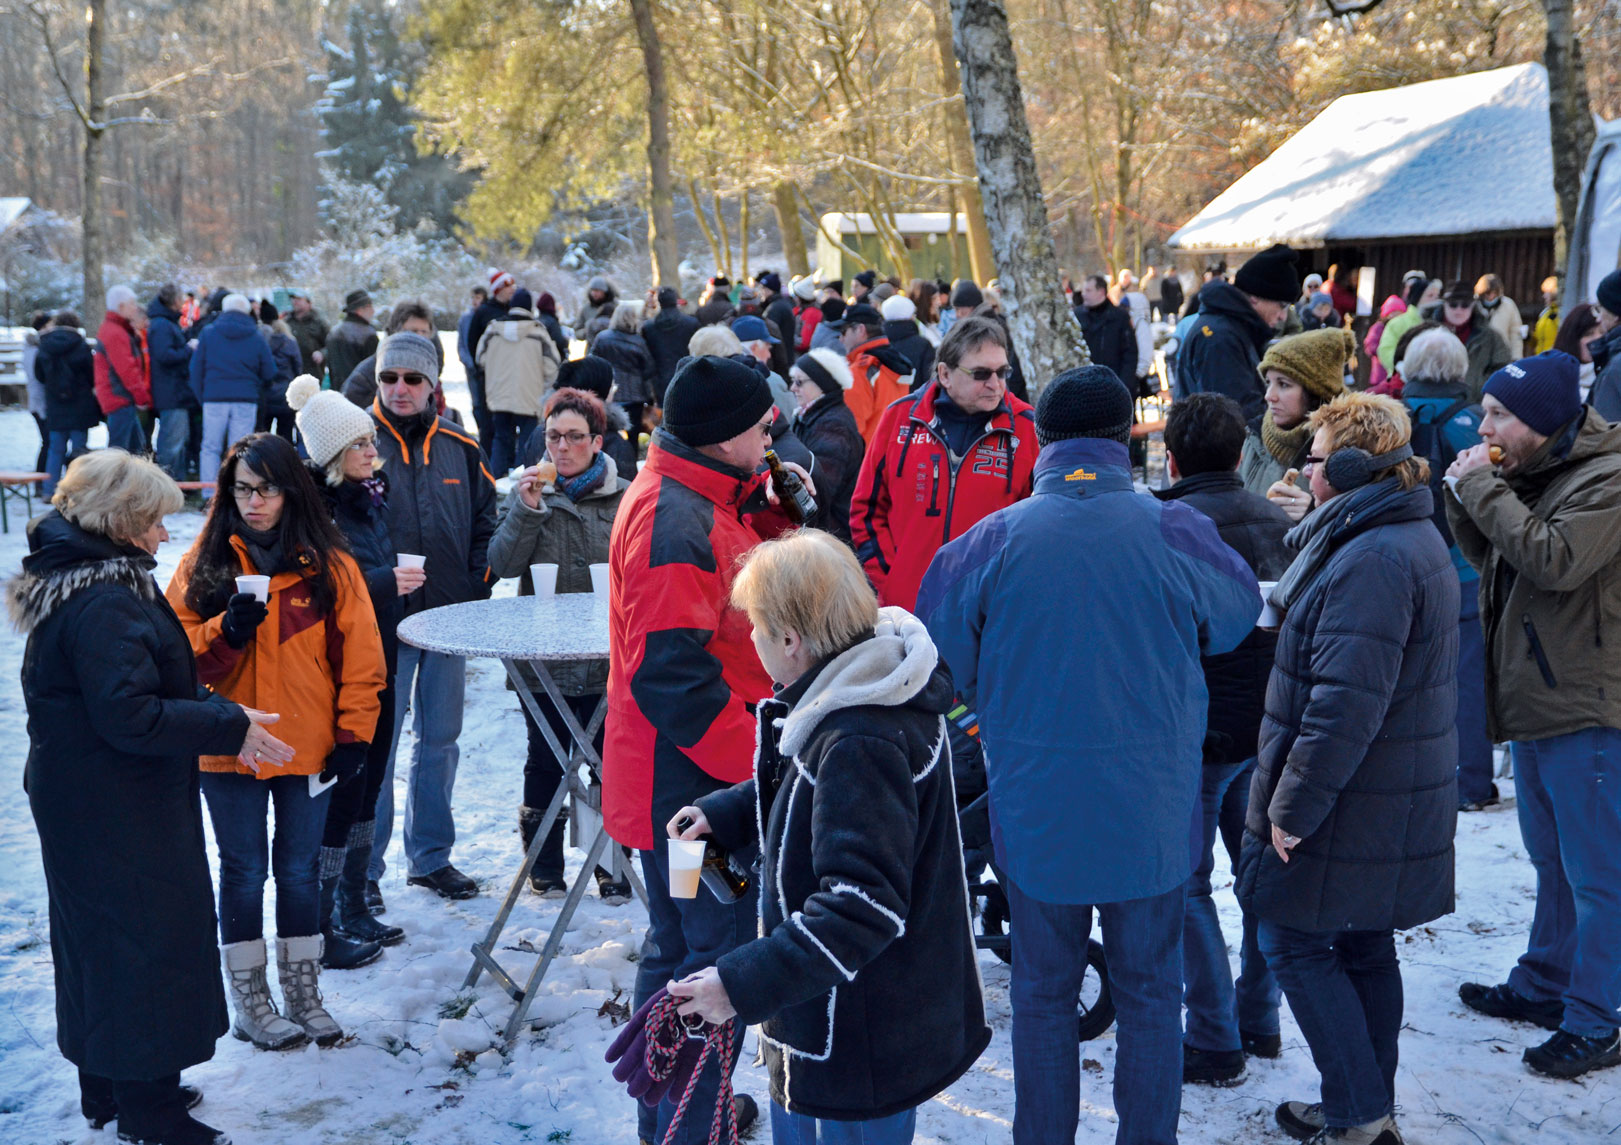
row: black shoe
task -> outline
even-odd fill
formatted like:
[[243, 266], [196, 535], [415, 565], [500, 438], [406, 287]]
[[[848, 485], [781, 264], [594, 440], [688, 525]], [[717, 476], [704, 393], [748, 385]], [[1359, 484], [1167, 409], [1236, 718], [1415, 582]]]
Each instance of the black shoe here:
[[374, 917], [384, 914], [387, 908], [380, 890], [379, 883], [375, 880], [367, 880], [364, 894], [365, 904], [367, 908]]
[[759, 1112], [757, 1103], [752, 1097], [746, 1094], [736, 1094], [733, 1098], [737, 1130], [740, 1135], [745, 1133], [758, 1119]]
[[633, 893], [628, 879], [615, 881], [610, 873], [602, 868], [598, 868], [594, 873], [600, 900], [607, 905], [624, 905], [630, 901]]
[[1490, 786], [1490, 794], [1482, 799], [1464, 802], [1460, 802], [1459, 807], [1460, 812], [1478, 812], [1500, 804], [1501, 800], [1499, 790], [1494, 782]]
[[407, 881], [409, 885], [427, 887], [446, 899], [460, 900], [475, 897], [478, 893], [477, 883], [450, 864], [424, 876], [410, 876]]
[[171, 1128], [157, 1131], [146, 1130], [126, 1131], [121, 1124], [117, 1136], [118, 1141], [127, 1145], [231, 1145], [231, 1140], [227, 1135], [183, 1113], [181, 1120]]
[[1267, 1059], [1277, 1059], [1281, 1054], [1281, 1035], [1276, 1033], [1268, 1034], [1247, 1032], [1240, 1030], [1241, 1045], [1245, 1055]]
[[1613, 1031], [1598, 1037], [1585, 1037], [1560, 1029], [1542, 1045], [1526, 1050], [1523, 1055], [1524, 1063], [1535, 1072], [1554, 1077], [1571, 1079], [1591, 1071], [1621, 1064], [1621, 1032]]
[[[99, 1130], [118, 1118], [117, 1104], [109, 1099], [95, 1101], [81, 1100], [81, 1110], [92, 1129]], [[197, 1107], [203, 1101], [203, 1093], [198, 1087], [182, 1084], [178, 1087], [181, 1095], [183, 1108], [188, 1111]]]
[[1242, 1050], [1224, 1051], [1209, 1051], [1183, 1046], [1183, 1084], [1200, 1084], [1224, 1087], [1240, 1084], [1244, 1071], [1244, 1054]]
[[373, 942], [385, 947], [397, 944], [405, 938], [405, 931], [399, 927], [379, 922], [367, 910], [359, 914], [340, 917], [336, 930], [344, 937], [357, 942]]
[[1523, 996], [1506, 984], [1487, 986], [1476, 983], [1466, 983], [1459, 987], [1459, 997], [1468, 1008], [1489, 1016], [1534, 1024], [1548, 1030], [1558, 1030], [1565, 1010], [1561, 1001], [1534, 1001]]
[[320, 962], [323, 968], [331, 970], [347, 970], [359, 968], [378, 959], [382, 952], [381, 944], [374, 941], [356, 941], [329, 923], [322, 929], [324, 940]]
[[1275, 1113], [1276, 1122], [1284, 1132], [1296, 1140], [1306, 1141], [1324, 1131], [1326, 1122], [1320, 1103], [1308, 1103], [1290, 1100], [1278, 1106]]

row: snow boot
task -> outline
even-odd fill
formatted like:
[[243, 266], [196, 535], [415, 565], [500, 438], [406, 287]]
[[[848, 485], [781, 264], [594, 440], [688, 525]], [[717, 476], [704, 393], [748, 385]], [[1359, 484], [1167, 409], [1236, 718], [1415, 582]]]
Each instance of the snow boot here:
[[188, 1114], [182, 1114], [180, 1120], [161, 1128], [137, 1127], [133, 1129], [126, 1129], [121, 1121], [116, 1139], [125, 1145], [231, 1145], [231, 1140], [226, 1134], [193, 1118]]
[[[531, 891], [547, 899], [560, 899], [566, 896], [568, 888], [563, 876], [563, 841], [564, 815], [560, 813], [542, 847], [529, 876]], [[519, 809], [519, 822], [523, 851], [527, 853], [545, 813], [544, 809], [521, 805]]]
[[323, 935], [277, 938], [279, 976], [288, 1016], [301, 1027], [306, 1034], [320, 1045], [330, 1045], [343, 1038], [344, 1032], [323, 1007], [318, 985]]
[[376, 921], [366, 901], [366, 873], [370, 860], [375, 832], [375, 821], [368, 820], [351, 826], [347, 839], [347, 845], [337, 883], [337, 909], [336, 926], [339, 934], [353, 941], [391, 946], [403, 940], [406, 932], [401, 928]]
[[[110, 1080], [79, 1070], [81, 1101], [81, 1112], [93, 1130], [99, 1130], [120, 1117], [113, 1084]], [[193, 1109], [203, 1101], [203, 1093], [199, 1088], [181, 1083], [178, 1087], [180, 1104], [186, 1110]]]
[[1343, 1128], [1324, 1128], [1307, 1140], [1307, 1145], [1404, 1145], [1404, 1141], [1396, 1127], [1394, 1118], [1388, 1115], [1373, 1122], [1358, 1126]]
[[323, 846], [320, 850], [319, 913], [321, 935], [325, 940], [320, 964], [326, 969], [339, 970], [355, 969], [374, 961], [381, 956], [381, 946], [378, 942], [357, 940], [338, 929], [334, 915], [339, 878], [346, 853], [344, 849]]
[[264, 938], [257, 938], [223, 946], [222, 953], [235, 1014], [232, 1032], [238, 1039], [250, 1042], [261, 1049], [274, 1050], [289, 1049], [303, 1044], [309, 1039], [302, 1029], [279, 1014], [269, 992], [267, 978], [267, 954]]

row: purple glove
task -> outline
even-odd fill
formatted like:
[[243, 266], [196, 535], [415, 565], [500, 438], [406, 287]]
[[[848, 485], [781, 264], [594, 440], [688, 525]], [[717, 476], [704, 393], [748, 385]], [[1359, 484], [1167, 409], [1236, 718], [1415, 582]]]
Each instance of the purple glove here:
[[[666, 989], [661, 988], [635, 1012], [616, 1037], [605, 1055], [605, 1060], [615, 1064], [612, 1072], [615, 1080], [626, 1084], [628, 1093], [650, 1107], [656, 1107], [672, 1089], [684, 1093], [705, 1045], [703, 1039], [688, 1037]], [[653, 1023], [652, 1033], [655, 1062], [663, 1063], [666, 1073], [657, 1077], [649, 1064], [650, 1015]]]

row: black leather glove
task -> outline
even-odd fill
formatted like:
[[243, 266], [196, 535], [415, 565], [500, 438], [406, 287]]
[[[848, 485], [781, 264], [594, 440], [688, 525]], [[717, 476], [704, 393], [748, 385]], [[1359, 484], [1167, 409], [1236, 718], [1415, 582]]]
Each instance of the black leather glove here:
[[240, 651], [253, 636], [257, 628], [268, 617], [268, 606], [250, 593], [237, 593], [230, 597], [223, 615], [222, 632], [231, 647]]
[[323, 776], [336, 779], [341, 783], [347, 782], [362, 773], [365, 768], [370, 745], [361, 741], [336, 745], [327, 759], [323, 771]]

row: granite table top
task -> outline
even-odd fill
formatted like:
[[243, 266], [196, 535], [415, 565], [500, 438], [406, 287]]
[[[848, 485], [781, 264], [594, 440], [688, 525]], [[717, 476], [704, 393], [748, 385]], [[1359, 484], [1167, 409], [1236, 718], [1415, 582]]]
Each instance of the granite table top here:
[[585, 661], [609, 658], [608, 603], [594, 593], [567, 593], [543, 597], [523, 596], [462, 603], [426, 610], [406, 618], [398, 627], [399, 640], [418, 648], [453, 655], [528, 661]]

